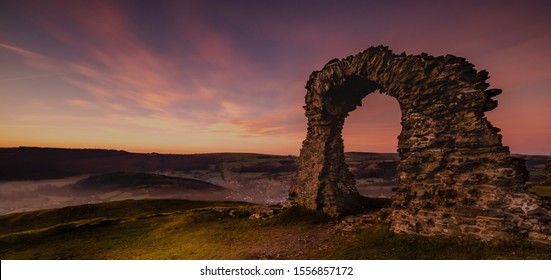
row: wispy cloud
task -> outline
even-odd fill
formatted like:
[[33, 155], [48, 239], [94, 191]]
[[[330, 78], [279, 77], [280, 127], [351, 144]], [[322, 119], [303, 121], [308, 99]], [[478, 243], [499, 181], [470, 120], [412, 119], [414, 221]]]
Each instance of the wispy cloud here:
[[[191, 45], [191, 51], [186, 54], [158, 53], [137, 37], [131, 19], [115, 4], [108, 2], [94, 2], [83, 5], [69, 4], [65, 7], [58, 7], [63, 13], [36, 15], [34, 20], [51, 36], [81, 54], [77, 57], [55, 58], [12, 45], [0, 45], [4, 48], [24, 58], [27, 64], [38, 69], [55, 69], [70, 73], [61, 79], [89, 95], [67, 96], [64, 103], [76, 108], [101, 112], [108, 118], [98, 121], [103, 126], [116, 123], [138, 128], [193, 133], [214, 138], [247, 138], [278, 137], [285, 137], [285, 114], [277, 119], [271, 116], [279, 113], [283, 108], [275, 103], [263, 104], [265, 97], [289, 87], [258, 75], [258, 71], [247, 55], [238, 49], [231, 37], [210, 26], [191, 12], [188, 17], [177, 17], [185, 20], [177, 22], [181, 33], [174, 43]], [[71, 29], [64, 25], [68, 21], [72, 23]], [[297, 105], [296, 112], [302, 112]]]
[[45, 59], [45, 57], [37, 53], [14, 46], [6, 44], [0, 43], [0, 47], [4, 48], [29, 59]]
[[9, 80], [30, 79], [42, 77], [58, 76], [63, 74], [58, 72], [61, 70], [57, 65], [57, 60], [51, 58], [29, 50], [16, 46], [4, 43], [0, 43], [0, 48], [6, 50], [22, 57], [25, 59], [26, 63], [35, 68], [47, 72], [43, 74], [9, 78], [3, 79], [1, 80]]

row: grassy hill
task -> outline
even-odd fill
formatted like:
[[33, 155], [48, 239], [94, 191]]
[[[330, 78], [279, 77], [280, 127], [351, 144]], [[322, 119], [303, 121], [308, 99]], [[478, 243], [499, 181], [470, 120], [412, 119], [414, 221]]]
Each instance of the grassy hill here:
[[[220, 201], [198, 201], [167, 199], [130, 200], [75, 206], [0, 216], [0, 259], [551, 259], [551, 246], [531, 243], [521, 239], [506, 240], [488, 243], [466, 238], [424, 237], [389, 233], [388, 226], [373, 213], [346, 217], [337, 221], [302, 209], [282, 209], [242, 202]], [[124, 151], [33, 148], [0, 148], [0, 180], [32, 180], [81, 175], [93, 175], [75, 184], [75, 192], [103, 189], [112, 190], [143, 189], [143, 186], [154, 186], [159, 192], [174, 186], [178, 191], [195, 189], [217, 191], [220, 185], [229, 186], [236, 194], [227, 199], [255, 201], [256, 197], [266, 197], [278, 201], [286, 199], [287, 189], [296, 170], [295, 157], [252, 154], [233, 154], [173, 155], [128, 153]], [[372, 191], [375, 198], [380, 193], [388, 192], [396, 185], [398, 154], [347, 153], [346, 158], [359, 190]], [[520, 156], [526, 159], [534, 183], [545, 179], [545, 156]], [[530, 190], [541, 196], [551, 197], [551, 186], [534, 185]], [[69, 195], [57, 192], [52, 194], [54, 198]], [[211, 197], [194, 199], [219, 199]], [[48, 193], [39, 195], [44, 198]]]
[[182, 200], [128, 200], [123, 201], [14, 214], [0, 216], [0, 259], [7, 259], [547, 259], [551, 258], [551, 246], [531, 243], [519, 239], [487, 243], [466, 238], [424, 237], [389, 233], [386, 224], [374, 220], [350, 226], [350, 221], [367, 216], [346, 217], [339, 221], [298, 208], [281, 209], [240, 202], [192, 201]]

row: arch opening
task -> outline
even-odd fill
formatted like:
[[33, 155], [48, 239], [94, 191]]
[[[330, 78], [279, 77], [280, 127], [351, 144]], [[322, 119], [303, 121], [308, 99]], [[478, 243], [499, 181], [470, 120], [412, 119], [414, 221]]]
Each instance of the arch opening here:
[[391, 198], [393, 191], [398, 185], [398, 177], [397, 170], [399, 159], [397, 152], [398, 142], [398, 136], [401, 131], [401, 113], [399, 105], [395, 98], [376, 90], [362, 98], [362, 105], [351, 111], [345, 121], [343, 129], [343, 137], [345, 152], [345, 161], [354, 178], [356, 187], [361, 196], [376, 198]]

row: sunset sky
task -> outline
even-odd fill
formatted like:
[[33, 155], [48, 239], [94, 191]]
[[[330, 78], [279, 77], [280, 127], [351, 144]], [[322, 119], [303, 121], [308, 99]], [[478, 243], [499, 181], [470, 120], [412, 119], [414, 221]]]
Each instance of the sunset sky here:
[[[35, 146], [121, 149], [138, 152], [183, 153], [223, 152], [250, 152], [297, 155], [307, 131], [303, 107], [306, 81], [312, 71], [321, 69], [327, 61], [357, 53], [373, 45], [387, 45], [396, 53], [416, 54], [426, 52], [432, 55], [452, 54], [465, 57], [479, 69], [489, 70], [491, 86], [503, 89], [498, 108], [486, 115], [493, 125], [502, 129], [503, 141], [515, 153], [551, 155], [551, 1], [170, 1], [4, 1], [0, 2], [0, 147]], [[390, 97], [374, 93], [365, 98], [363, 106], [351, 114], [345, 126], [344, 136], [346, 151], [395, 152], [400, 128], [400, 114], [397, 102]]]

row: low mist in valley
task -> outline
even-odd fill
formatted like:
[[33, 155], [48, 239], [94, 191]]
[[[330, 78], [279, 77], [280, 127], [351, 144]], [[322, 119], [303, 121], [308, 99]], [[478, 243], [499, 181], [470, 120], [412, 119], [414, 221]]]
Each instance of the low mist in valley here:
[[[295, 157], [271, 155], [236, 153], [182, 155], [130, 153], [123, 151], [33, 148], [16, 148], [12, 149], [0, 149], [0, 214], [4, 214], [85, 204], [133, 199], [166, 198], [197, 200], [222, 200], [243, 201], [264, 204], [276, 204], [286, 201], [289, 189], [296, 171]], [[356, 186], [361, 194], [368, 197], [389, 198], [393, 195], [393, 188], [398, 185], [397, 170], [399, 159], [396, 153], [371, 153], [349, 152], [346, 156], [346, 161], [356, 181]], [[545, 180], [545, 162], [548, 157], [516, 155], [525, 159], [532, 183]]]

